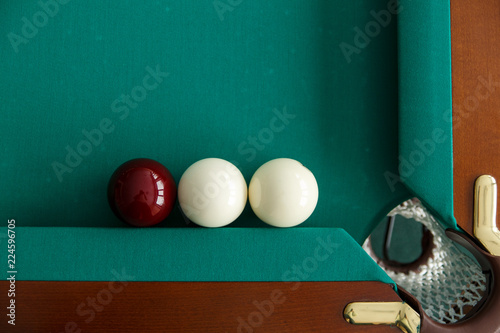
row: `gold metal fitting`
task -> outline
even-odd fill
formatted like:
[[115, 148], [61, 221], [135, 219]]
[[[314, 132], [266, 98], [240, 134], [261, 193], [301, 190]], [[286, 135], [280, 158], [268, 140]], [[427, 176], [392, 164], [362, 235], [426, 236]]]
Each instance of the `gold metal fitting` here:
[[497, 184], [494, 177], [487, 175], [482, 175], [475, 181], [474, 204], [474, 235], [491, 254], [496, 256], [500, 256], [500, 231], [497, 227], [496, 223], [497, 205]]
[[420, 315], [407, 304], [402, 302], [356, 302], [348, 304], [344, 310], [344, 317], [347, 322], [357, 325], [394, 325], [399, 328], [402, 332], [409, 333], [420, 333]]

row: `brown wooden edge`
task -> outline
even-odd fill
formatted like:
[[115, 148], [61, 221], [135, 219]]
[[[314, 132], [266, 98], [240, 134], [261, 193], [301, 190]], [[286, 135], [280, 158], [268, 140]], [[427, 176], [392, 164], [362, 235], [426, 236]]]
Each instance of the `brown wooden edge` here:
[[[343, 317], [343, 310], [349, 302], [401, 301], [391, 285], [379, 282], [187, 282], [66, 282], [16, 281], [16, 326], [7, 325], [6, 313], [2, 313], [1, 332], [165, 332], [313, 332], [400, 332], [398, 328], [386, 326], [358, 326], [347, 323]], [[0, 289], [3, 295], [7, 292], [9, 285], [7, 281], [0, 281]], [[6, 304], [3, 300], [1, 308], [6, 312]]]
[[[451, 5], [451, 39], [452, 61], [453, 117], [454, 188], [454, 212], [458, 223], [468, 234], [473, 235], [473, 204], [474, 182], [476, 178], [484, 174], [491, 175], [500, 181], [500, 33], [500, 2], [495, 0], [470, 1], [466, 0], [452, 0]], [[500, 223], [499, 217], [496, 224]]]

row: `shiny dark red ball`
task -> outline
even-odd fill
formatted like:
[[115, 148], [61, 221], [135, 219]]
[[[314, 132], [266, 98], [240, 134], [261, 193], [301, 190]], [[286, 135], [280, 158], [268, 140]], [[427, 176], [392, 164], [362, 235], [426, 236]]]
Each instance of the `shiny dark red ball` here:
[[131, 225], [139, 227], [148, 227], [159, 223], [166, 219], [171, 212], [174, 206], [176, 197], [176, 184], [171, 174], [167, 168], [154, 160], [143, 158], [128, 161], [118, 167], [111, 177], [108, 186], [108, 198], [109, 204], [115, 215], [123, 221]]

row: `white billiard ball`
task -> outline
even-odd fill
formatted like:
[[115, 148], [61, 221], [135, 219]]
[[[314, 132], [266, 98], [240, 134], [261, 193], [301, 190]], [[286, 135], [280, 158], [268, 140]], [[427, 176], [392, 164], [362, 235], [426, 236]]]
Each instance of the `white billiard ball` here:
[[317, 182], [312, 172], [297, 161], [292, 159], [282, 158], [270, 161], [259, 168], [254, 175], [251, 180], [249, 188], [249, 198], [251, 206], [256, 215], [263, 221], [273, 226], [280, 227], [292, 227], [302, 223], [309, 218], [314, 211], [318, 202], [319, 192]]
[[236, 166], [229, 162], [218, 158], [206, 158], [195, 163], [186, 170], [182, 176], [178, 188], [178, 196], [180, 205], [183, 212], [189, 220], [201, 226], [208, 227], [221, 227], [229, 224], [238, 218], [244, 210], [247, 200], [247, 185], [243, 176]]

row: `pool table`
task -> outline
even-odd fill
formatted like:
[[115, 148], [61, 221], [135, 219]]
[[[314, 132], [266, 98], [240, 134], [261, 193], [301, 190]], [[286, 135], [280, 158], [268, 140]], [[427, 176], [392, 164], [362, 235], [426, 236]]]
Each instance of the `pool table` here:
[[[389, 0], [285, 0], [135, 1], [19, 0], [0, 5], [0, 115], [1, 217], [5, 224], [0, 230], [4, 269], [1, 332], [401, 332], [401, 325], [355, 325], [343, 316], [347, 305], [354, 302], [387, 302], [408, 304], [421, 319], [414, 332], [433, 333], [450, 328], [433, 324], [409, 293], [397, 286], [360, 246], [394, 207], [416, 196], [439, 221], [449, 236], [485, 258], [492, 272], [500, 273], [497, 257], [474, 238], [474, 180], [484, 174], [499, 178], [500, 62], [496, 54], [500, 41], [492, 26], [500, 25], [500, 5], [497, 1]], [[130, 228], [113, 215], [106, 198], [107, 183], [114, 170], [125, 161], [140, 157], [153, 159], [167, 166], [177, 182], [192, 163], [211, 156], [225, 159], [238, 166], [248, 183], [259, 166], [281, 156], [298, 160], [313, 172], [319, 185], [319, 201], [315, 212], [305, 223], [290, 229], [273, 228], [261, 222], [247, 205], [242, 215], [226, 228], [200, 228], [186, 219], [178, 205], [164, 222], [150, 228]], [[500, 307], [494, 273], [490, 297], [472, 317], [452, 328], [459, 332], [469, 332], [476, 317], [482, 319], [483, 327], [500, 333], [500, 320], [483, 316]], [[15, 262], [8, 262], [8, 254], [15, 255]]]

